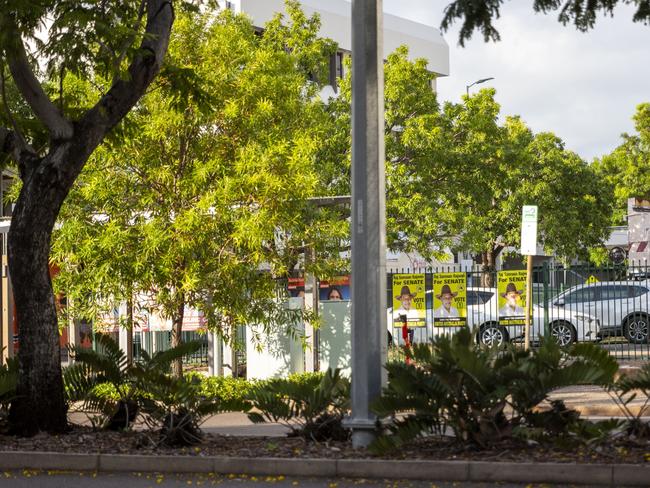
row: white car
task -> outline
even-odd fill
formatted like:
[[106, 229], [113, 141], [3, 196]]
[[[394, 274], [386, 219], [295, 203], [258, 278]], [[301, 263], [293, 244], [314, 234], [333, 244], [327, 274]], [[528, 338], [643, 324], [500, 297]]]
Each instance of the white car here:
[[[533, 318], [530, 331], [530, 342], [537, 342], [544, 335], [545, 327], [545, 312], [548, 319], [548, 324], [551, 334], [561, 346], [566, 346], [574, 342], [593, 341], [599, 340], [600, 324], [597, 318], [587, 313], [549, 305], [546, 312], [543, 306], [533, 304]], [[501, 344], [505, 342], [524, 339], [524, 325], [506, 326], [500, 324], [498, 318], [498, 294], [496, 288], [468, 287], [467, 292], [467, 305], [468, 325], [477, 330], [477, 340], [481, 343], [489, 346]]]
[[571, 313], [578, 313], [587, 314], [598, 319], [601, 325], [598, 337], [617, 336], [623, 335], [630, 343], [640, 344], [648, 342], [650, 319], [650, 281], [630, 281], [602, 282], [579, 285], [573, 287], [559, 294], [551, 302], [553, 309], [561, 309]]

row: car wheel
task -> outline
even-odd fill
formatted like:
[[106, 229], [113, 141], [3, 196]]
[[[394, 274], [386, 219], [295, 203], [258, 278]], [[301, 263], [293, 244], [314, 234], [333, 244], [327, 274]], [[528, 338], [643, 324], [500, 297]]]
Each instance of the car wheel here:
[[647, 343], [648, 341], [650, 322], [647, 314], [643, 313], [634, 313], [625, 320], [624, 327], [624, 336], [630, 343], [639, 344]]
[[568, 346], [576, 341], [577, 333], [573, 325], [567, 322], [557, 322], [552, 324], [551, 329], [551, 335], [556, 341], [560, 346]]
[[509, 336], [506, 329], [494, 323], [488, 323], [481, 326], [479, 333], [479, 343], [489, 347], [500, 346], [509, 341]]

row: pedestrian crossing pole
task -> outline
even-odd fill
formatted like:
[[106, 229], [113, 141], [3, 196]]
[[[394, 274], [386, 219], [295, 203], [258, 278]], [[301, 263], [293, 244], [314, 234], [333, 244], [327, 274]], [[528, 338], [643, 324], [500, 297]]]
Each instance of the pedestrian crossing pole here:
[[527, 256], [526, 294], [525, 313], [524, 340], [525, 351], [530, 349], [530, 331], [532, 311], [532, 284], [533, 256], [537, 254], [537, 231], [538, 207], [534, 205], [523, 205], [522, 210], [521, 239], [521, 254]]
[[376, 418], [371, 409], [371, 404], [381, 393], [387, 344], [386, 313], [386, 272], [385, 191], [383, 39], [383, 0], [352, 0], [352, 194], [351, 198], [352, 220], [351, 224], [352, 366], [351, 415], [345, 424], [352, 429], [352, 442], [354, 447], [365, 447], [376, 437]]

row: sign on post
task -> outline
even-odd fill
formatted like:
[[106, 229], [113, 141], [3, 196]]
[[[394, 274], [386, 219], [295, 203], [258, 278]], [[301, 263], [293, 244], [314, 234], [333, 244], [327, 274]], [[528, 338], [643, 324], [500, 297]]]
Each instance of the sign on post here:
[[524, 341], [525, 349], [528, 350], [530, 346], [530, 332], [532, 305], [532, 278], [533, 256], [536, 255], [537, 245], [537, 231], [538, 209], [537, 205], [523, 205], [522, 210], [521, 241], [521, 254], [528, 256], [527, 261], [526, 281], [525, 320]]
[[525, 205], [522, 209], [521, 241], [521, 255], [533, 256], [536, 255], [537, 245], [537, 231], [538, 207], [534, 205]]

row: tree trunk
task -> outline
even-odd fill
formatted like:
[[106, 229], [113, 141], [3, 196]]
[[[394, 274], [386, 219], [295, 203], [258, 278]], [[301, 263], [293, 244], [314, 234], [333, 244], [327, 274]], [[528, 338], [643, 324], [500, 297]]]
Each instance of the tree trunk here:
[[134, 313], [133, 309], [134, 307], [133, 292], [129, 290], [126, 306], [127, 320], [126, 329], [126, 351], [124, 351], [126, 355], [128, 365], [133, 365], [133, 355], [134, 317]]
[[[173, 319], [171, 338], [171, 346], [176, 347], [182, 345], [182, 326], [184, 315], [185, 302], [183, 294], [181, 295], [180, 302], [176, 313]], [[179, 358], [172, 363], [172, 372], [175, 377], [182, 377], [183, 371], [182, 358]]]
[[57, 434], [67, 429], [67, 408], [64, 397], [61, 370], [59, 333], [55, 300], [49, 270], [49, 258], [51, 235], [60, 207], [74, 181], [72, 174], [62, 174], [59, 169], [70, 154], [70, 148], [59, 147], [42, 160], [32, 161], [34, 170], [23, 178], [24, 184], [14, 210], [8, 238], [9, 267], [13, 288], [18, 326], [19, 348], [18, 352], [19, 374], [16, 399], [12, 402], [9, 417], [12, 432], [21, 435], [31, 436], [42, 430]]
[[[20, 345], [18, 353], [19, 373], [16, 399], [12, 402], [9, 418], [13, 432], [22, 435], [33, 435], [40, 431], [61, 432], [67, 428], [66, 408], [61, 373], [58, 325], [51, 280], [49, 274], [49, 254], [52, 231], [61, 206], [88, 158], [110, 130], [117, 125], [138, 101], [159, 71], [168, 46], [174, 14], [172, 2], [164, 0], [146, 0], [146, 33], [128, 69], [129, 76], [115, 81], [111, 87], [94, 106], [74, 122], [67, 120], [46, 94], [32, 70], [17, 28], [13, 24], [16, 48], [6, 55], [11, 74], [24, 100], [50, 134], [49, 152], [43, 159], [10, 131], [0, 127], [0, 156], [9, 151], [18, 164], [23, 185], [13, 214], [8, 239], [9, 268], [13, 286]], [[14, 17], [10, 7], [8, 18]]]
[[481, 283], [481, 286], [491, 288], [495, 286], [496, 282], [495, 275], [496, 277], [496, 261], [497, 253], [493, 250], [488, 251], [484, 251], [482, 254]]

